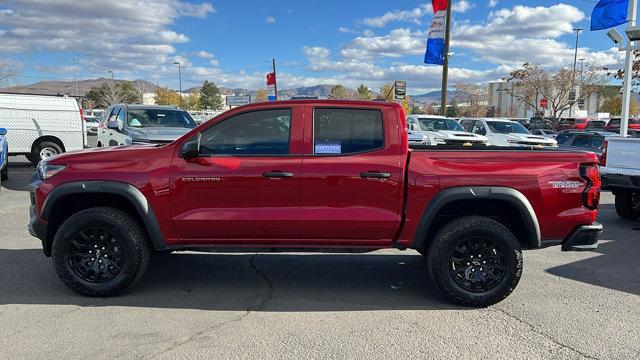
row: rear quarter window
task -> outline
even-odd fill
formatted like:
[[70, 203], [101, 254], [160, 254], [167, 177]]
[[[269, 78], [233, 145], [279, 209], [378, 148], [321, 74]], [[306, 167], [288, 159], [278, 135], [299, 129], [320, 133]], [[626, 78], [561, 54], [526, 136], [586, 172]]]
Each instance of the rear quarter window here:
[[384, 144], [383, 119], [382, 114], [379, 110], [358, 109], [344, 109], [316, 108], [314, 111], [313, 144], [314, 154], [327, 155], [335, 155], [361, 153], [383, 148]]

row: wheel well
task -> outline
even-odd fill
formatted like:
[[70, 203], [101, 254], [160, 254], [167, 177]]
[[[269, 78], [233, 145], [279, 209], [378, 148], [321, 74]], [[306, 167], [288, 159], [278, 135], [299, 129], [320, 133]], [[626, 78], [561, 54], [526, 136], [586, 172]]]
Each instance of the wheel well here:
[[47, 229], [47, 242], [45, 251], [50, 252], [53, 239], [58, 229], [69, 217], [78, 212], [87, 209], [95, 207], [113, 207], [121, 210], [127, 213], [133, 217], [143, 229], [148, 237], [149, 235], [140, 215], [131, 202], [126, 198], [117, 194], [107, 193], [83, 193], [81, 194], [71, 194], [59, 199], [51, 210], [51, 214]]
[[428, 228], [426, 238], [423, 244], [423, 248], [427, 248], [437, 233], [444, 225], [453, 220], [461, 217], [470, 215], [483, 216], [490, 218], [502, 224], [512, 232], [523, 248], [531, 248], [532, 246], [529, 239], [529, 235], [531, 230], [519, 208], [514, 204], [506, 200], [494, 199], [466, 199], [462, 200], [456, 200], [446, 204], [438, 213]]
[[38, 138], [33, 142], [32, 147], [32, 153], [38, 144], [42, 142], [47, 141], [53, 142], [60, 146], [63, 152], [66, 152], [63, 142], [58, 138], [54, 136], [49, 135], [45, 135]]

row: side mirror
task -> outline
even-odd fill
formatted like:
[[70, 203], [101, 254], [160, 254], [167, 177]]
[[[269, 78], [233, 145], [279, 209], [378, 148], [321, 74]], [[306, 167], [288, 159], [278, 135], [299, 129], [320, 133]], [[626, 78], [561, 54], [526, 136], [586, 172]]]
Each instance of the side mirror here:
[[7, 131], [7, 129], [5, 128], [0, 128], [0, 136], [2, 135], [6, 135]]
[[412, 131], [418, 130], [417, 125], [413, 123], [411, 124], [410, 125], [410, 130], [414, 130]]
[[122, 127], [122, 126], [121, 122], [118, 120], [107, 121], [107, 127], [114, 130], [121, 131]]
[[200, 155], [200, 149], [201, 133], [198, 133], [197, 140], [185, 142], [182, 146], [180, 150], [179, 156], [183, 158], [188, 159], [198, 158]]

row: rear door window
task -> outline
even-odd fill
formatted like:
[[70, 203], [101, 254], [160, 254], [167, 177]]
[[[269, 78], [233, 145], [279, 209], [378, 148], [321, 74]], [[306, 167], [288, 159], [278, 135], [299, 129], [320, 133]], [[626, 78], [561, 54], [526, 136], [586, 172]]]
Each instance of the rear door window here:
[[383, 119], [380, 110], [356, 109], [324, 108], [314, 108], [313, 129], [313, 144], [314, 154], [327, 155], [351, 154], [358, 153], [367, 152], [383, 148], [384, 144]]
[[574, 140], [572, 145], [576, 147], [589, 148], [591, 148], [592, 144], [593, 141], [592, 136], [586, 135], [578, 135]]
[[572, 135], [568, 134], [561, 133], [557, 135], [556, 139], [559, 145], [560, 144], [567, 144], [572, 137]]

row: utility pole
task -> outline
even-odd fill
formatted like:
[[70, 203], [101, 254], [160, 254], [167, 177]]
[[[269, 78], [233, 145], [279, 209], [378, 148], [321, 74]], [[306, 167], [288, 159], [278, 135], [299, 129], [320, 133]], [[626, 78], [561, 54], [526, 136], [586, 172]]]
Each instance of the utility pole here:
[[583, 70], [585, 58], [581, 58], [577, 60], [581, 61], [580, 74], [580, 78], [582, 78], [583, 74]]
[[114, 88], [116, 84], [114, 78], [114, 72], [112, 70], [108, 70], [108, 74], [109, 73], [111, 74], [111, 78], [114, 86]]
[[77, 70], [77, 65], [78, 57], [76, 56], [73, 57], [74, 63], [74, 67], [75, 75], [74, 73], [75, 91], [74, 96], [78, 97], [78, 89], [77, 76], [78, 68]]
[[443, 69], [442, 82], [441, 99], [441, 103], [440, 112], [441, 116], [446, 116], [447, 111], [446, 110], [447, 98], [448, 78], [449, 56], [450, 39], [451, 17], [452, 4], [453, 0], [448, 0], [447, 3], [445, 31], [445, 45], [444, 54]]
[[179, 104], [181, 108], [182, 106], [182, 94], [181, 75], [181, 65], [180, 61], [176, 61], [175, 60], [174, 65], [178, 65], [179, 73]]
[[[633, 42], [627, 37], [627, 42], [624, 73], [622, 107], [622, 114], [620, 131], [620, 135], [624, 137], [628, 136], [628, 125], [630, 106], [631, 88], [633, 65], [633, 60], [634, 56], [633, 51]], [[627, 30], [636, 25], [637, 5], [637, 0], [629, 0], [629, 5], [627, 15]]]
[[277, 87], [277, 81], [276, 70], [276, 66], [275, 59], [272, 59], [272, 63], [274, 78], [274, 90], [275, 98], [276, 102], [278, 100]]
[[[579, 37], [579, 33], [584, 29], [580, 27], [579, 28], [575, 28], [573, 29], [576, 33], [575, 49], [574, 53], [573, 72], [572, 70], [571, 88], [570, 93], [574, 91], [574, 104], [575, 102], [575, 90], [574, 85], [576, 68], [577, 56], [578, 45]], [[572, 115], [573, 104], [570, 104], [569, 113], [570, 118]]]

